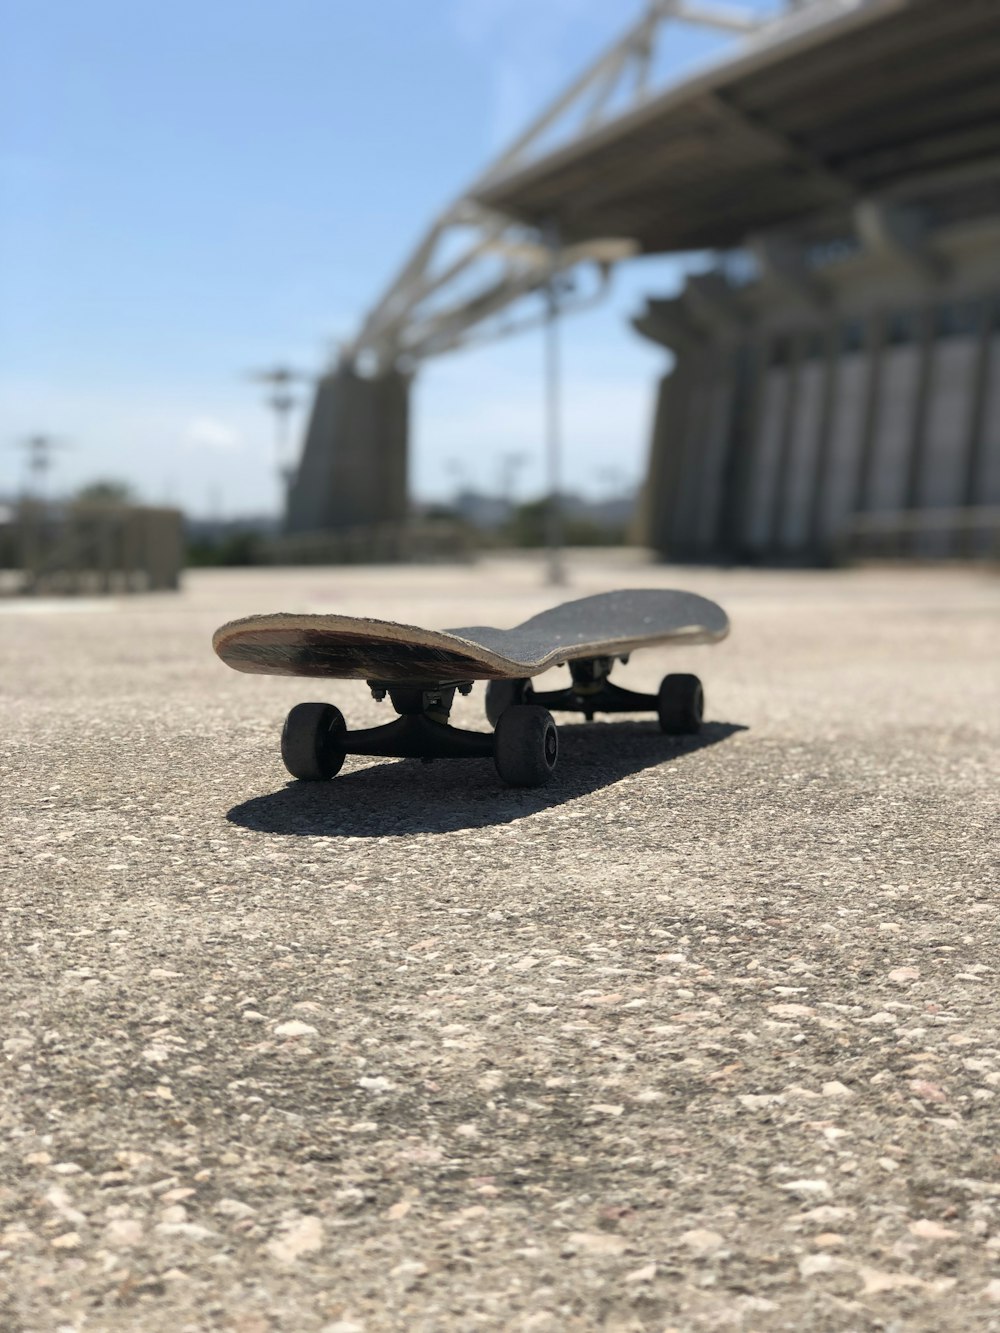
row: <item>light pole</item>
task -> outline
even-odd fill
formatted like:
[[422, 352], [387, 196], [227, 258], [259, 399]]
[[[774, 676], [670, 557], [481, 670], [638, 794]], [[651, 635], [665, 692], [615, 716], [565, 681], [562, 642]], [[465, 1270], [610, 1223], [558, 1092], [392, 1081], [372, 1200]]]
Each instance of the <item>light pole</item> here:
[[544, 324], [545, 338], [545, 395], [547, 496], [546, 515], [547, 581], [550, 586], [560, 586], [566, 583], [566, 574], [563, 556], [563, 518], [560, 493], [562, 468], [560, 350], [558, 334], [558, 276], [554, 272], [549, 278], [545, 291], [546, 307]]
[[279, 524], [283, 519], [286, 511], [289, 487], [293, 469], [289, 456], [291, 414], [299, 400], [291, 391], [292, 384], [309, 382], [310, 376], [279, 363], [272, 367], [250, 373], [250, 379], [271, 386], [271, 392], [265, 401], [275, 414], [275, 455], [279, 496]]
[[499, 471], [500, 497], [508, 511], [513, 511], [515, 487], [517, 474], [528, 461], [528, 457], [525, 453], [517, 451], [509, 451], [501, 455]]
[[18, 442], [19, 446], [27, 451], [27, 477], [24, 487], [24, 499], [34, 498], [41, 504], [45, 499], [46, 481], [53, 465], [53, 454], [56, 449], [68, 447], [63, 443], [46, 434], [35, 434]]
[[466, 470], [464, 462], [460, 458], [452, 457], [446, 461], [445, 468], [455, 480], [455, 489], [453, 503], [457, 506], [466, 487]]

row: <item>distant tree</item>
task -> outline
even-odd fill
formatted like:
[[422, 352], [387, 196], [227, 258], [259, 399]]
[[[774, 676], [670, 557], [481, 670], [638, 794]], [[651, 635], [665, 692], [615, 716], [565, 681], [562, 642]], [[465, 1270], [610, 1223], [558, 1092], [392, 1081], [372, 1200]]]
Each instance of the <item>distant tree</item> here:
[[236, 529], [214, 540], [204, 539], [188, 542], [186, 562], [189, 566], [217, 566], [230, 567], [251, 566], [265, 563], [264, 545], [258, 533]]
[[97, 479], [81, 488], [77, 493], [76, 499], [82, 502], [112, 504], [129, 504], [134, 502], [135, 496], [132, 487], [126, 482], [113, 479]]
[[513, 545], [521, 547], [539, 547], [545, 544], [548, 507], [548, 500], [544, 498], [522, 504], [515, 508], [505, 528], [504, 534]]
[[[547, 539], [547, 521], [549, 502], [546, 497], [517, 506], [501, 535], [512, 546], [534, 548], [545, 546]], [[624, 526], [620, 524], [605, 524], [585, 515], [564, 514], [561, 525], [564, 544], [572, 546], [597, 546], [622, 544], [625, 540]]]

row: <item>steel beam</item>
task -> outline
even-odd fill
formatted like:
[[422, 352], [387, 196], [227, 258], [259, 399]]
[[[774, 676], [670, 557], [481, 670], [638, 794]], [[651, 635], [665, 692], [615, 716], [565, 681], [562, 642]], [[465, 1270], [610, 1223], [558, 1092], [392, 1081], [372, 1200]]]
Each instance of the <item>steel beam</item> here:
[[745, 37], [760, 31], [769, 20], [730, 5], [669, 0], [651, 0], [641, 18], [544, 109], [464, 194], [437, 217], [341, 353], [345, 361], [369, 360], [382, 373], [398, 362], [406, 366], [487, 336], [503, 336], [508, 326], [498, 320], [504, 310], [534, 296], [543, 298], [554, 276], [578, 265], [596, 265], [605, 276], [612, 265], [636, 252], [634, 240], [611, 236], [563, 249], [546, 244], [545, 228], [526, 225], [478, 202], [476, 196], [493, 181], [548, 152], [554, 139], [570, 140], [594, 131], [646, 102], [653, 49], [668, 23], [694, 24]]

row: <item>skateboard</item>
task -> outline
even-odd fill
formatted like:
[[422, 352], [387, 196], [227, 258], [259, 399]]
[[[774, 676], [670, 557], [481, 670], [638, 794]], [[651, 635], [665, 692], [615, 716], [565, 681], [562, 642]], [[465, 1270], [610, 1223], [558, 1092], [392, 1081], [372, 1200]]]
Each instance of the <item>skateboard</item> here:
[[[656, 695], [639, 694], [610, 681], [615, 661], [627, 662], [632, 651], [655, 645], [690, 645], [720, 641], [730, 629], [724, 610], [706, 598], [684, 591], [639, 589], [604, 593], [560, 604], [506, 631], [485, 625], [437, 631], [386, 621], [333, 614], [276, 614], [251, 616], [222, 625], [213, 636], [213, 649], [226, 664], [242, 672], [366, 680], [376, 701], [388, 698], [398, 718], [382, 726], [349, 732], [342, 712], [329, 703], [301, 703], [292, 708], [284, 724], [280, 748], [284, 764], [295, 779], [324, 780], [337, 775], [347, 755], [422, 758], [492, 758], [500, 778], [510, 786], [537, 787], [552, 777], [558, 758], [558, 733], [551, 711], [583, 713], [589, 722], [598, 713], [653, 712], [667, 735], [695, 734], [701, 726], [704, 703], [702, 684], [695, 675], [675, 673], [665, 676]], [[452, 726], [448, 720], [455, 694], [468, 694], [476, 680], [486, 680], [486, 713], [492, 732], [469, 731]], [[557, 690], [535, 691], [531, 679], [554, 666], [568, 666], [571, 683]]]

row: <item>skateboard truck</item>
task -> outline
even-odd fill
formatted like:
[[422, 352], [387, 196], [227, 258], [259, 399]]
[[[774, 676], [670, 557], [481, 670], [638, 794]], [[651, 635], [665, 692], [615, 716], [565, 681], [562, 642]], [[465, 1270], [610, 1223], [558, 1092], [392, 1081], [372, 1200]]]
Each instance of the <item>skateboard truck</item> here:
[[[569, 661], [571, 684], [563, 689], [536, 692], [528, 678], [488, 682], [486, 696], [486, 715], [493, 725], [510, 705], [537, 705], [549, 710], [583, 713], [589, 723], [597, 713], [653, 712], [658, 715], [662, 732], [675, 735], [694, 734], [700, 729], [704, 707], [703, 688], [697, 676], [673, 672], [662, 679], [657, 695], [640, 693], [617, 685], [608, 678], [615, 660], [612, 656]], [[627, 661], [627, 654], [619, 660]]]
[[542, 706], [527, 706], [513, 710], [492, 732], [471, 731], [451, 726], [449, 718], [455, 692], [470, 693], [472, 682], [407, 686], [368, 681], [375, 699], [388, 697], [399, 716], [394, 721], [372, 728], [348, 731], [342, 712], [329, 703], [303, 703], [292, 708], [285, 721], [280, 748], [285, 766], [294, 777], [306, 780], [325, 780], [337, 775], [347, 755], [412, 758], [428, 762], [438, 758], [493, 758], [499, 776], [511, 786], [538, 787], [552, 775], [558, 756], [558, 733], [552, 717]]

